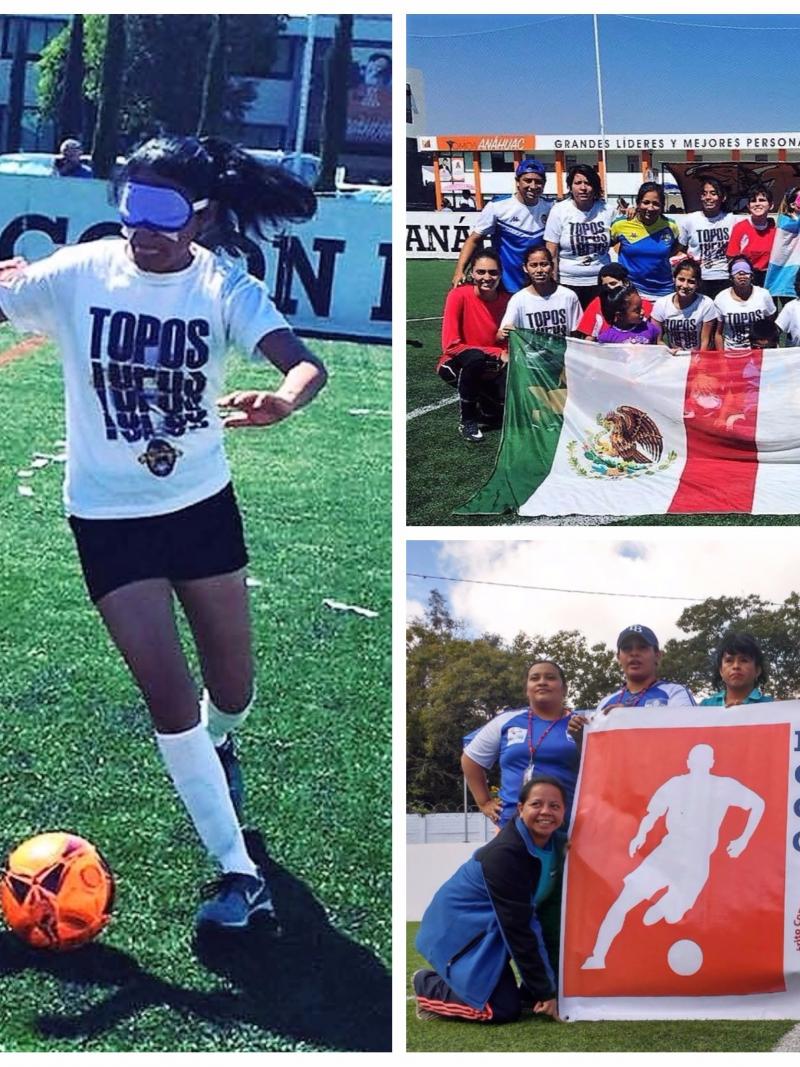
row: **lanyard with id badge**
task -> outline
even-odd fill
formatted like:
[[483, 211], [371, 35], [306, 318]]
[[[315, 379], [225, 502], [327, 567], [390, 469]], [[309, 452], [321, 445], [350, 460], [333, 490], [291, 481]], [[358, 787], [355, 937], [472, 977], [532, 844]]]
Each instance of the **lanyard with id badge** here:
[[549, 733], [557, 723], [564, 717], [563, 715], [549, 723], [536, 744], [533, 743], [533, 712], [531, 708], [528, 713], [528, 734], [529, 762], [522, 779], [523, 784], [530, 780], [535, 773], [535, 757]]

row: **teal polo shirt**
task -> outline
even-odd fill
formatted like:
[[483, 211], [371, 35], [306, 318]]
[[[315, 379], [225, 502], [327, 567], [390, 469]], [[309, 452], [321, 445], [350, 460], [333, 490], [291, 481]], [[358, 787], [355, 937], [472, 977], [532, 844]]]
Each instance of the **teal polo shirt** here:
[[[704, 699], [700, 702], [700, 706], [725, 706], [725, 700], [726, 690], [723, 689]], [[775, 699], [768, 695], [763, 694], [759, 688], [754, 688], [743, 703], [748, 704], [767, 702], [771, 702]]]

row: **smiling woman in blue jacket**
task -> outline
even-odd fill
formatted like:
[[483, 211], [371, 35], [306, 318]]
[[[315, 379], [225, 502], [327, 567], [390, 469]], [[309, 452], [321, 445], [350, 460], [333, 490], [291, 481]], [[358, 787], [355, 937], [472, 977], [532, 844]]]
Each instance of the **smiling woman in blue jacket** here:
[[[437, 892], [424, 915], [416, 941], [417, 948], [434, 969], [416, 971], [413, 981], [419, 1019], [438, 1017], [472, 1021], [502, 1023], [518, 1020], [524, 1006], [557, 1019], [556, 981], [536, 911], [553, 893], [559, 883], [562, 863], [561, 850], [553, 836], [565, 819], [565, 792], [556, 778], [537, 774], [522, 786], [516, 815], [491, 842], [476, 851]], [[511, 966], [512, 959], [523, 982], [519, 987]]]

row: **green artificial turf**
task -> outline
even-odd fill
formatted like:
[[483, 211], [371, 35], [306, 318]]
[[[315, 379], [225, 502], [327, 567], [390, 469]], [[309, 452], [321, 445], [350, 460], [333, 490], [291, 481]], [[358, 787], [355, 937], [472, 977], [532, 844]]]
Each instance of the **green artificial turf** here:
[[[533, 520], [510, 513], [502, 515], [454, 515], [453, 510], [468, 500], [488, 479], [494, 468], [500, 437], [500, 430], [486, 430], [484, 441], [478, 444], [465, 441], [458, 434], [459, 417], [455, 391], [438, 378], [435, 369], [441, 350], [441, 315], [453, 272], [454, 260], [411, 260], [407, 260], [407, 412], [413, 413], [448, 400], [444, 406], [407, 420], [407, 523], [412, 526], [470, 526], [531, 525]], [[707, 526], [779, 525], [794, 526], [800, 522], [800, 516], [784, 515], [703, 514], [699, 515], [655, 515], [614, 520], [610, 525]], [[592, 517], [585, 517], [585, 525], [593, 525]]]
[[[268, 854], [283, 937], [262, 926], [223, 941], [192, 943], [199, 885], [214, 875], [159, 761], [143, 702], [86, 596], [61, 504], [62, 464], [51, 463], [24, 480], [17, 476], [36, 452], [49, 453], [64, 435], [59, 360], [51, 344], [0, 368], [3, 449], [0, 461], [0, 742], [0, 854], [36, 832], [64, 828], [89, 838], [103, 851], [118, 879], [113, 922], [97, 943], [68, 954], [29, 950], [7, 932], [0, 933], [0, 1051], [183, 1051], [385, 1049], [390, 1045], [391, 878], [390, 420], [375, 413], [390, 408], [390, 352], [381, 346], [311, 341], [330, 369], [329, 386], [312, 405], [277, 427], [227, 433], [227, 445], [250, 548], [258, 703], [240, 738], [252, 849]], [[231, 357], [227, 387], [273, 388], [277, 374], [268, 367]], [[374, 610], [379, 617], [368, 618], [322, 605], [325, 598]], [[0, 331], [0, 354], [17, 339], [7, 326]], [[19, 496], [18, 484], [30, 485], [33, 497]]]
[[[543, 1017], [528, 1017], [515, 1023], [497, 1026], [438, 1019], [423, 1021], [416, 1019], [413, 998], [407, 1001], [407, 1050], [414, 1052], [596, 1052], [767, 1052], [796, 1024], [791, 1020], [720, 1020], [626, 1021], [559, 1023]], [[412, 998], [411, 977], [414, 971], [427, 965], [413, 945], [419, 923], [407, 923], [407, 997]]]

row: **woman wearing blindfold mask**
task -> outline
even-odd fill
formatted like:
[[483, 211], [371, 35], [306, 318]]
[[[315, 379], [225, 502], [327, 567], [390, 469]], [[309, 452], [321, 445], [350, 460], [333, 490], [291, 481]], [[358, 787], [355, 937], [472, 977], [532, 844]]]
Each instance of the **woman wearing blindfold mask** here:
[[[243, 260], [230, 254], [247, 229], [265, 236], [267, 224], [307, 220], [316, 210], [314, 193], [284, 169], [267, 167], [227, 141], [162, 136], [146, 143], [130, 157], [115, 185], [124, 240], [102, 240], [64, 247], [45, 260], [0, 274], [0, 321], [53, 336], [62, 352], [67, 395], [68, 447], [65, 500], [90, 595], [144, 695], [167, 769], [205, 847], [222, 873], [198, 914], [198, 925], [217, 928], [242, 928], [256, 912], [273, 912], [268, 882], [247, 853], [240, 823], [244, 787], [231, 736], [250, 712], [255, 698], [245, 571], [247, 555], [223, 444], [223, 427], [271, 426], [314, 398], [327, 377], [319, 359], [298, 340], [271, 301], [264, 284], [246, 273]], [[224, 355], [229, 345], [261, 353], [284, 374], [278, 390], [237, 392], [221, 398]], [[201, 702], [181, 647], [173, 613], [173, 594], [177, 595], [192, 630], [205, 686]]]

